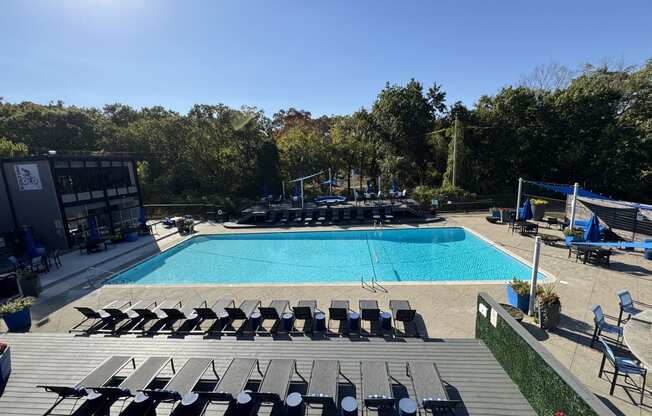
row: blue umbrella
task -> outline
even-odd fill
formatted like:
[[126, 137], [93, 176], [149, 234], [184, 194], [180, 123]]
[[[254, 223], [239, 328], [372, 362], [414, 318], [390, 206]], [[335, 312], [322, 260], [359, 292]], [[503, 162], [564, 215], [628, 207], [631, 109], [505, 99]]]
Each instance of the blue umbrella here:
[[24, 240], [26, 247], [26, 251], [29, 257], [33, 258], [39, 256], [33, 236], [30, 229], [25, 229]]
[[526, 199], [521, 210], [519, 214], [519, 219], [522, 220], [528, 220], [533, 218], [533, 215], [529, 199]]
[[90, 239], [93, 240], [99, 240], [99, 235], [97, 230], [97, 226], [95, 218], [91, 217], [89, 218], [88, 219], [88, 224], [90, 231]]
[[373, 193], [373, 181], [369, 180], [367, 182], [367, 189], [366, 193], [370, 194]]
[[147, 222], [145, 211], [144, 207], [140, 207], [139, 222], [142, 226], [145, 226]]
[[392, 193], [396, 193], [398, 192], [398, 188], [397, 183], [395, 179], [392, 180], [391, 191]]
[[593, 214], [588, 223], [584, 233], [584, 237], [585, 241], [593, 242], [597, 242], [601, 240], [601, 237], [599, 221], [596, 215]]

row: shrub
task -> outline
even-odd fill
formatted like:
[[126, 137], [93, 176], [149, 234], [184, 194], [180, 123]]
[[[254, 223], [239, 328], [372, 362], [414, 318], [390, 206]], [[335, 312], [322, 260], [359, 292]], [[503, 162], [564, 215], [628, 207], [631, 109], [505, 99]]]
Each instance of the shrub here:
[[573, 228], [567, 227], [569, 228], [564, 229], [563, 234], [566, 236], [570, 236], [579, 238], [583, 238], [584, 234], [584, 230], [579, 228]]
[[477, 197], [477, 195], [461, 188], [448, 186], [437, 188], [425, 186], [417, 186], [414, 190], [412, 194], [413, 199], [423, 205], [430, 204], [430, 201], [434, 198], [441, 200], [468, 200]]
[[530, 199], [530, 203], [533, 205], [545, 205], [549, 203], [547, 200], [539, 199]]
[[0, 306], [0, 314], [9, 314], [19, 312], [27, 308], [29, 308], [34, 304], [36, 299], [32, 297], [21, 297], [8, 302]]
[[554, 304], [560, 302], [558, 294], [556, 292], [556, 286], [552, 283], [548, 283], [539, 287], [537, 297], [540, 304]]
[[518, 295], [523, 296], [530, 294], [530, 282], [524, 280], [520, 280], [515, 278], [509, 284], [512, 288]]

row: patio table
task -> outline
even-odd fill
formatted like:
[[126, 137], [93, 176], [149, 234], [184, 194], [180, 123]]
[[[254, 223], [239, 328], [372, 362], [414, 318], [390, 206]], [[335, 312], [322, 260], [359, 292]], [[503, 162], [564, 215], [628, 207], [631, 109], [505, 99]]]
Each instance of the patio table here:
[[646, 310], [632, 317], [624, 327], [624, 339], [632, 354], [639, 359], [646, 369], [652, 369], [652, 310]]

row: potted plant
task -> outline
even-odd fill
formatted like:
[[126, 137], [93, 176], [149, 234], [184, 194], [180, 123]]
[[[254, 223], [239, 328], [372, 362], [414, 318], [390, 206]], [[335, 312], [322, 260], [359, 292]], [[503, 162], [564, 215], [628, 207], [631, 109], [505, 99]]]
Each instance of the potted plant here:
[[7, 344], [3, 342], [0, 342], [0, 394], [3, 392], [9, 377], [11, 371], [11, 367], [10, 350]]
[[532, 210], [533, 219], [538, 221], [542, 220], [545, 214], [546, 210], [546, 206], [549, 202], [547, 200], [539, 199], [530, 199], [530, 202]]
[[38, 297], [42, 290], [40, 278], [39, 274], [27, 269], [24, 269], [18, 273], [19, 282], [22, 289], [24, 295], [27, 296]]
[[9, 332], [17, 332], [28, 331], [31, 327], [31, 314], [30, 307], [34, 304], [35, 300], [33, 297], [21, 297], [12, 300], [0, 306], [0, 315], [2, 315]]
[[530, 294], [530, 283], [526, 281], [514, 278], [507, 286], [507, 293], [508, 303], [513, 306], [516, 307], [525, 313], [527, 313], [529, 308]]
[[565, 237], [565, 241], [567, 246], [571, 244], [572, 242], [577, 241], [583, 241], [584, 239], [584, 230], [579, 228], [573, 228], [567, 227], [569, 228], [564, 229], [563, 233]]
[[537, 294], [537, 314], [535, 314], [535, 319], [539, 324], [542, 329], [552, 330], [558, 327], [560, 321], [561, 303], [558, 295], [556, 292], [554, 284], [548, 283], [541, 287]]

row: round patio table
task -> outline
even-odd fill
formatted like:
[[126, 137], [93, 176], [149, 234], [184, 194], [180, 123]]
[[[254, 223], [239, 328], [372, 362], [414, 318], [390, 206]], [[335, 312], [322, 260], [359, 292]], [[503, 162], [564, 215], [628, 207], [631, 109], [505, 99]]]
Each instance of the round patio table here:
[[652, 310], [647, 310], [633, 316], [624, 327], [624, 340], [627, 345], [634, 356], [636, 356], [647, 369], [652, 369]]

